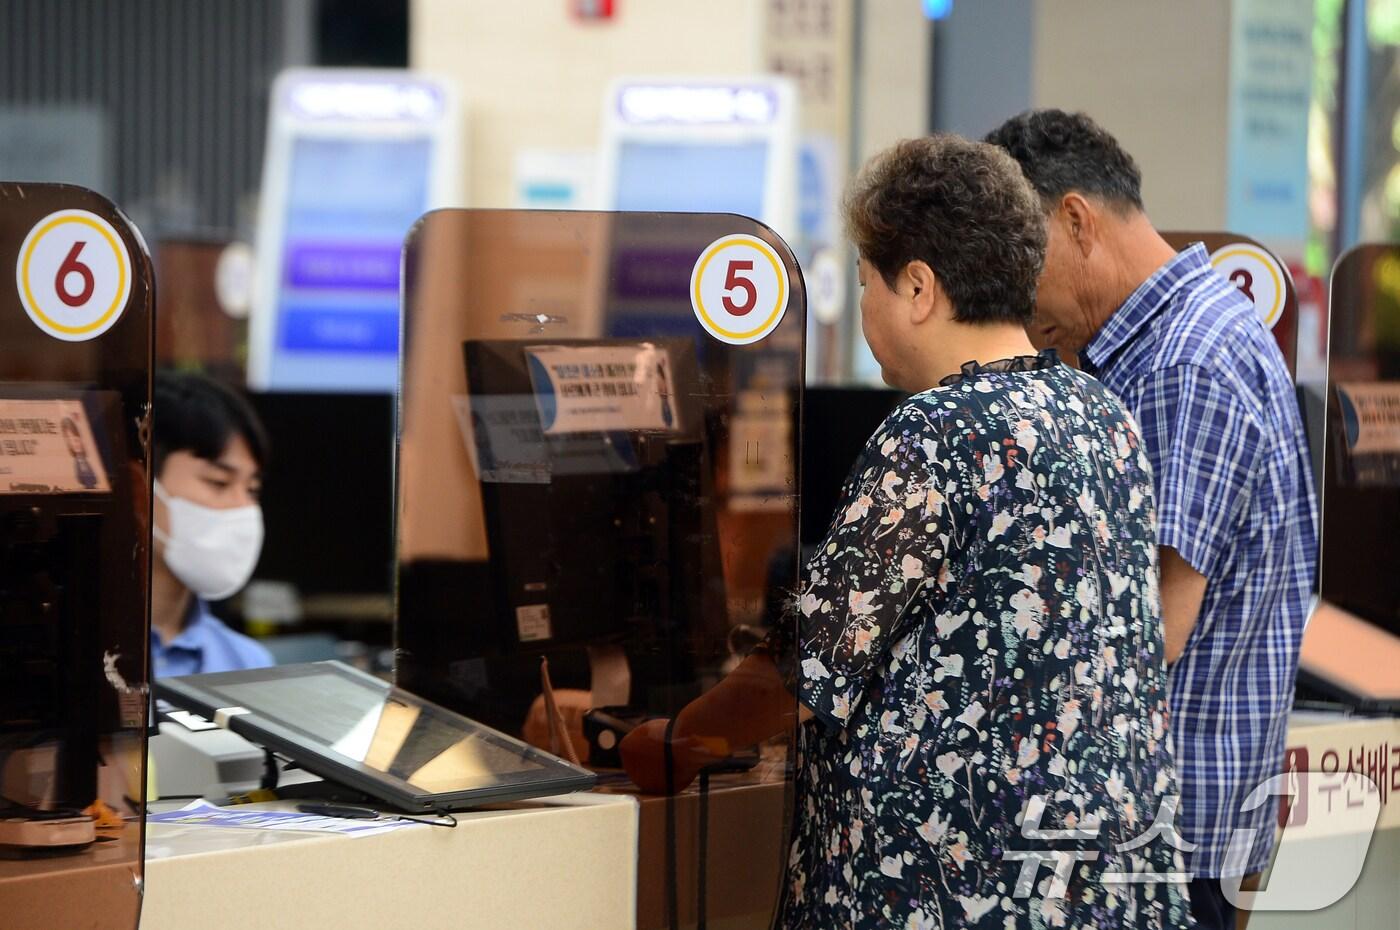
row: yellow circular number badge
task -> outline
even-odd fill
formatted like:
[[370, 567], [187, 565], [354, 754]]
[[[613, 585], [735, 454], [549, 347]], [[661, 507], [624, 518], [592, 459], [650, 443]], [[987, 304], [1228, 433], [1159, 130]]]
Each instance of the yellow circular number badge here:
[[690, 285], [691, 301], [697, 318], [708, 333], [721, 341], [733, 345], [748, 345], [762, 340], [780, 324], [788, 305], [790, 286], [786, 268], [776, 250], [762, 239], [750, 235], [737, 234], [719, 238], [703, 251], [693, 269]]
[[1285, 284], [1286, 272], [1272, 255], [1260, 248], [1248, 243], [1235, 243], [1219, 249], [1210, 256], [1211, 263], [1220, 274], [1225, 277], [1253, 302], [1265, 326], [1272, 329], [1281, 317], [1287, 292]]
[[104, 219], [88, 211], [73, 209], [51, 213], [34, 226], [23, 241], [16, 266], [16, 283], [22, 306], [35, 325], [52, 337], [69, 343], [89, 340], [104, 334], [119, 320], [130, 297], [132, 269], [129, 253], [116, 230]]

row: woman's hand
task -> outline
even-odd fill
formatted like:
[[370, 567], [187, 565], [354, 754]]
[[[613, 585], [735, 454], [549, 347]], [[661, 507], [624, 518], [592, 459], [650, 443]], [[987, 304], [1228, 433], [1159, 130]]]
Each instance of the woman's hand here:
[[[664, 794], [667, 790], [666, 765], [666, 739], [667, 719], [659, 718], [641, 723], [625, 736], [619, 747], [624, 768], [630, 778], [645, 794]], [[704, 741], [676, 734], [673, 730], [671, 742], [672, 770], [672, 790], [678, 793], [686, 788], [704, 767], [721, 760], [722, 756], [716, 755]]]

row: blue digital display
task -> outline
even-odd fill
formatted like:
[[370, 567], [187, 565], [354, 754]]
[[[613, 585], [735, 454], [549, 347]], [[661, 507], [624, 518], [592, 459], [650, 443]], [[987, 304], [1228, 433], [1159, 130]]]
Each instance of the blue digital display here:
[[761, 220], [763, 215], [768, 149], [764, 141], [733, 144], [690, 142], [645, 143], [632, 141], [623, 144], [619, 152], [614, 209], [629, 211], [730, 212]]
[[427, 209], [431, 143], [425, 139], [299, 139], [293, 143], [282, 244], [269, 388], [287, 390], [379, 392], [395, 390], [398, 364], [400, 252], [408, 229]]

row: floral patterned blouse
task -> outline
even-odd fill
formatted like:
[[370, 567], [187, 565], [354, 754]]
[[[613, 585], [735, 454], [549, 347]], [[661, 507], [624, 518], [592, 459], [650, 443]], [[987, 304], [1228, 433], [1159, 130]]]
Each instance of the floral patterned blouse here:
[[870, 440], [852, 472], [828, 536], [805, 570], [795, 643], [772, 644], [801, 699], [817, 716], [801, 729], [796, 821], [779, 926], [793, 928], [1170, 928], [1190, 926], [1179, 839], [1173, 827], [1176, 784], [1169, 738], [1150, 469], [1134, 422], [1118, 400], [1097, 382], [1043, 354], [965, 371], [899, 406]]

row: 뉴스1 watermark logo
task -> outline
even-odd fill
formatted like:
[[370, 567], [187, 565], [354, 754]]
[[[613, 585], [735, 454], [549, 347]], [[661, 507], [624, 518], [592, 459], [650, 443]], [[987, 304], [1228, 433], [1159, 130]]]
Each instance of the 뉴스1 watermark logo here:
[[[1289, 750], [1285, 771], [1261, 784], [1245, 798], [1240, 814], [1251, 814], [1266, 805], [1278, 805], [1284, 830], [1275, 850], [1274, 860], [1255, 891], [1241, 888], [1252, 851], [1262, 838], [1254, 827], [1236, 828], [1227, 844], [1224, 872], [1234, 876], [1220, 879], [1224, 894], [1238, 909], [1258, 911], [1315, 911], [1337, 902], [1353, 888], [1359, 878], [1381, 810], [1381, 794], [1374, 780], [1359, 772], [1307, 772], [1307, 750]], [[1150, 825], [1136, 838], [1114, 845], [1115, 852], [1127, 854], [1133, 870], [1104, 872], [1104, 884], [1188, 884], [1192, 878], [1181, 855], [1197, 848], [1176, 831], [1179, 797], [1164, 796]], [[1063, 898], [1076, 864], [1098, 861], [1105, 851], [1100, 848], [1045, 848], [1006, 851], [1003, 858], [1022, 863], [1013, 896], [1027, 899], [1036, 889], [1046, 898]], [[1021, 824], [1020, 838], [1040, 844], [1094, 840], [1102, 824], [1099, 818], [1090, 814], [1067, 829], [1046, 829], [1042, 825], [1047, 803], [1037, 794], [1026, 801]], [[1138, 869], [1145, 861], [1138, 852], [1158, 840], [1175, 849], [1171, 871]], [[1042, 866], [1053, 870], [1048, 880], [1040, 881]]]
[[[1023, 862], [1012, 896], [1025, 899], [1031, 895], [1042, 865], [1053, 866], [1053, 876], [1043, 896], [1060, 899], [1067, 891], [1069, 879], [1076, 863], [1097, 861], [1102, 851], [1095, 849], [1006, 850], [1004, 859]], [[1057, 842], [1096, 838], [1101, 825], [1099, 819], [1090, 815], [1069, 829], [1044, 829], [1041, 825], [1046, 805], [1042, 795], [1029, 798], [1022, 814], [1021, 838], [1045, 842]], [[1181, 837], [1175, 825], [1179, 796], [1164, 796], [1149, 828], [1134, 839], [1114, 845], [1117, 852], [1131, 853], [1160, 839], [1178, 851], [1175, 861], [1180, 864], [1180, 853], [1194, 851], [1195, 845]], [[1172, 871], [1164, 873], [1141, 871], [1122, 872], [1112, 871], [1103, 874], [1104, 884], [1163, 883], [1184, 884], [1190, 881], [1190, 876], [1180, 865]]]
[[[1358, 881], [1381, 811], [1381, 797], [1375, 781], [1360, 772], [1306, 772], [1294, 768], [1272, 778], [1253, 790], [1244, 801], [1242, 814], [1288, 797], [1288, 824], [1276, 849], [1274, 861], [1256, 891], [1241, 889], [1242, 873], [1222, 880], [1222, 889], [1228, 901], [1244, 911], [1314, 911], [1330, 906], [1343, 898]], [[1256, 839], [1254, 828], [1234, 831], [1226, 852], [1226, 871], [1241, 873]]]

